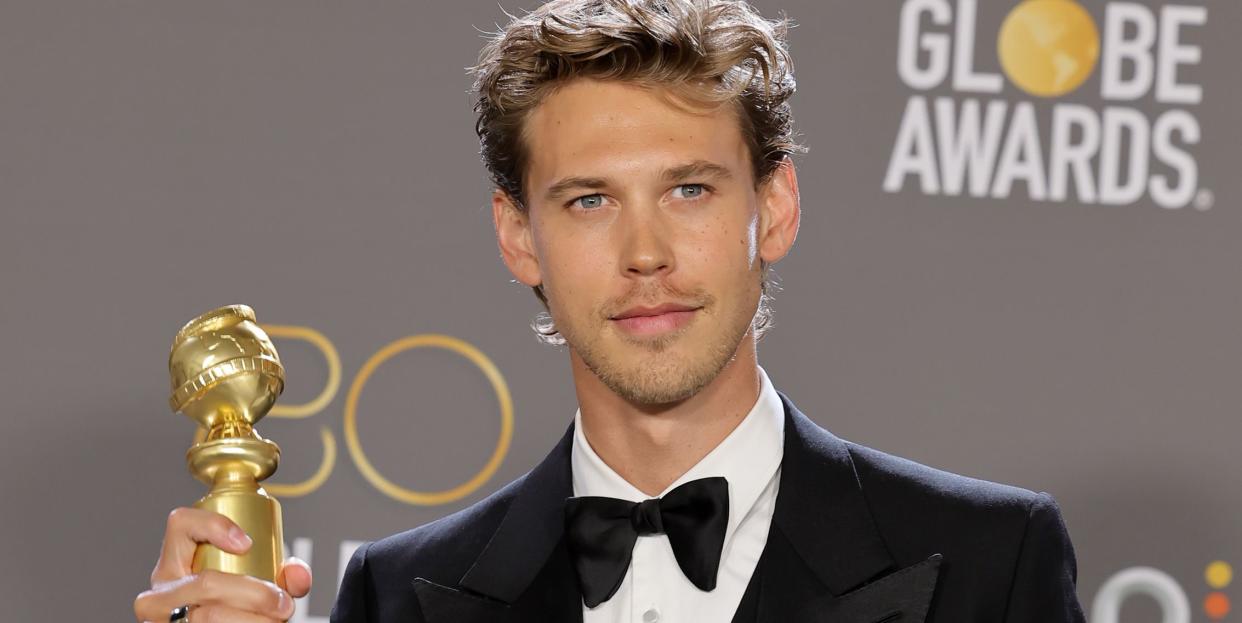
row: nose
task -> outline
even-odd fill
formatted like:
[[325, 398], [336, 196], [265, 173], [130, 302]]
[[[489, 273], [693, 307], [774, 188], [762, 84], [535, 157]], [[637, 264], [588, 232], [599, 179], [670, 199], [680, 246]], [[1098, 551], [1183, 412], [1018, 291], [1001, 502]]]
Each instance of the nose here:
[[671, 272], [675, 266], [673, 247], [671, 243], [674, 233], [667, 222], [661, 217], [659, 206], [631, 206], [631, 210], [622, 214], [619, 224], [620, 235], [622, 239], [622, 253], [620, 265], [625, 277], [632, 278], [659, 276]]

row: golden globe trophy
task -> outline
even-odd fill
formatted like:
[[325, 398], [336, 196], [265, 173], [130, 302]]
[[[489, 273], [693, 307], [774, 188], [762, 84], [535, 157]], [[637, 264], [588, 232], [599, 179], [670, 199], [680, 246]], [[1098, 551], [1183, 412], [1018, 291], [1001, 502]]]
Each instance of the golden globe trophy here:
[[232, 305], [212, 310], [190, 321], [175, 336], [169, 358], [172, 393], [170, 403], [173, 410], [185, 413], [206, 430], [206, 437], [187, 451], [188, 471], [211, 487], [207, 495], [193, 505], [198, 508], [218, 512], [235, 521], [251, 538], [254, 544], [244, 556], [232, 555], [206, 543], [198, 546], [193, 561], [194, 573], [206, 569], [248, 575], [274, 582], [284, 555], [280, 504], [258, 485], [276, 471], [280, 453], [278, 445], [259, 436], [252, 426], [271, 409], [284, 387], [284, 371], [271, 340], [256, 321], [253, 309], [244, 305]]

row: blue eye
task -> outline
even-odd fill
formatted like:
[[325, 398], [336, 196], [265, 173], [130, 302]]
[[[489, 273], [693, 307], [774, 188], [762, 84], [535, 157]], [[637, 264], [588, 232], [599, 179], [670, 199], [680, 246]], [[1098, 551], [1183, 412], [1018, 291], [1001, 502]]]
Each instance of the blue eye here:
[[580, 197], [570, 202], [573, 206], [575, 203], [584, 209], [589, 210], [600, 207], [602, 205], [603, 195], [599, 193]]
[[705, 184], [683, 184], [677, 187], [677, 188], [682, 190], [682, 198], [691, 199], [696, 199], [702, 196], [706, 189]]

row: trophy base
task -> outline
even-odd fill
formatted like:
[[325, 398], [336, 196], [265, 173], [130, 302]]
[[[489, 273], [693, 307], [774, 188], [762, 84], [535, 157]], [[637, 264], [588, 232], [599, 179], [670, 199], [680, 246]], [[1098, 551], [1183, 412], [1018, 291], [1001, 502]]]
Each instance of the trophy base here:
[[279, 502], [258, 488], [256, 483], [255, 489], [250, 491], [238, 490], [212, 491], [193, 505], [197, 508], [217, 512], [228, 517], [240, 526], [254, 541], [247, 553], [239, 556], [225, 552], [210, 544], [200, 544], [195, 551], [192, 568], [195, 573], [208, 569], [247, 575], [274, 582], [284, 558], [281, 508]]

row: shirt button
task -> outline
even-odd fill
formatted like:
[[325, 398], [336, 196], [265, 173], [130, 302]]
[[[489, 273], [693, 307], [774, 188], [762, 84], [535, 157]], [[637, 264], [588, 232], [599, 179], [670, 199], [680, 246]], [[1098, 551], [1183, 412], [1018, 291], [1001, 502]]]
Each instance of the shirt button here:
[[657, 608], [652, 607], [644, 612], [642, 618], [643, 623], [658, 623], [660, 620], [660, 614]]

